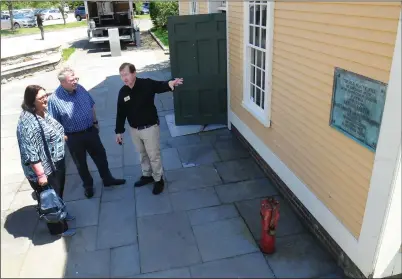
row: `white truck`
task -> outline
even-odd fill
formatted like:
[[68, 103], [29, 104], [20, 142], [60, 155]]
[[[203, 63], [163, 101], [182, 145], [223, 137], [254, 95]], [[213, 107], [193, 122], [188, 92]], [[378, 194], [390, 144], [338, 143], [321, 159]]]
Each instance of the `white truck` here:
[[84, 2], [88, 27], [87, 29], [89, 42], [96, 43], [101, 43], [109, 40], [108, 33], [108, 29], [118, 28], [120, 40], [122, 41], [135, 42], [134, 9], [133, 0], [123, 1], [93, 1], [89, 0]]

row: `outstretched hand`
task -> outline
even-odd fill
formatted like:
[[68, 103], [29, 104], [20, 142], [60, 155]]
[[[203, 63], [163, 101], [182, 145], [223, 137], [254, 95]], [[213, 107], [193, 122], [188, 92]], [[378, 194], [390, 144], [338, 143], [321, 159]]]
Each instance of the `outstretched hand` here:
[[175, 86], [177, 86], [183, 84], [183, 78], [176, 78], [173, 80], [169, 81], [169, 86], [173, 92]]

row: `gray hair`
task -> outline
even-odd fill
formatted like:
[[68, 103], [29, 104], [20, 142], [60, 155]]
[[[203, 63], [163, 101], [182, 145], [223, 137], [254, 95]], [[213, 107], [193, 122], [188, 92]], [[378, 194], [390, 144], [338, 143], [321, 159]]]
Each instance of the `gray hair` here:
[[65, 67], [59, 72], [58, 77], [59, 81], [61, 82], [65, 80], [66, 78], [66, 74], [69, 73], [74, 73], [74, 70], [69, 67]]

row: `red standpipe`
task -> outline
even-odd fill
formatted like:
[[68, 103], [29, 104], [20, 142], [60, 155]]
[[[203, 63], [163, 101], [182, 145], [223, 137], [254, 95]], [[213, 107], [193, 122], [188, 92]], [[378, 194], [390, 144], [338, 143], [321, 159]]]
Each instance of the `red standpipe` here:
[[278, 224], [279, 218], [279, 211], [280, 207], [279, 203], [276, 199], [272, 198], [268, 198], [261, 201], [261, 207], [260, 211], [262, 227], [260, 245], [262, 252], [266, 254], [271, 254], [275, 252], [275, 239], [276, 229]]

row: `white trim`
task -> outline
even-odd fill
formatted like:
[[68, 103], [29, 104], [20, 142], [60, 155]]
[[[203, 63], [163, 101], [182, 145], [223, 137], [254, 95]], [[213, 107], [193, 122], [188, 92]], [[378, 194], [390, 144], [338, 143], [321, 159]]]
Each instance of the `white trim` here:
[[[398, 153], [401, 143], [401, 73], [401, 21], [402, 13], [401, 11], [398, 27], [393, 58], [386, 96], [384, 110], [374, 162], [371, 180], [359, 242], [359, 253], [364, 256], [359, 259], [359, 265], [364, 270], [373, 269], [378, 257], [379, 244], [382, 242], [382, 238], [386, 238], [391, 237], [382, 233], [384, 222], [387, 218], [387, 210], [392, 197], [394, 174], [398, 158]], [[394, 244], [400, 246], [400, 244]]]
[[395, 259], [400, 253], [400, 249], [402, 241], [401, 218], [401, 177], [401, 149], [398, 153], [399, 160], [395, 175], [395, 178], [392, 184], [391, 198], [385, 219], [385, 223], [382, 234], [377, 257], [374, 269], [373, 278], [379, 278], [391, 276], [400, 273], [401, 267], [401, 262], [396, 262]]
[[248, 111], [260, 122], [266, 127], [270, 127], [271, 123], [271, 110], [272, 88], [272, 75], [273, 53], [274, 16], [275, 2], [273, 1], [265, 1], [267, 6], [267, 17], [266, 40], [265, 65], [265, 86], [264, 107], [264, 111], [250, 100], [249, 75], [249, 71], [248, 58], [249, 58], [247, 45], [249, 40], [249, 1], [244, 1], [243, 18], [244, 35], [243, 69], [244, 67], [243, 78], [243, 97], [242, 106]]
[[182, 0], [180, 0], [178, 1], [179, 11], [179, 15], [183, 15], [181, 13], [181, 4]]
[[358, 242], [356, 239], [350, 232], [335, 216], [316, 196], [266, 145], [254, 133], [234, 112], [230, 111], [230, 120], [232, 123], [262, 158], [284, 182], [289, 188], [330, 235], [353, 261], [356, 262], [361, 255], [358, 254]]
[[[194, 0], [190, 1], [189, 2], [189, 13], [187, 14], [191, 15], [194, 15], [199, 14], [199, 5], [198, 1]], [[193, 1], [196, 5], [196, 11], [197, 12], [193, 13], [192, 5]]]
[[[229, 113], [231, 109], [231, 99], [230, 80], [230, 53], [229, 49], [230, 45], [229, 36], [229, 16], [228, 1], [226, 1], [226, 32], [227, 52], [227, 58], [226, 56], [227, 62], [227, 108], [228, 122], [227, 126], [230, 131], [231, 129], [231, 125]], [[210, 1], [211, 0], [207, 1], [210, 2]]]
[[208, 6], [208, 13], [217, 13], [219, 11], [227, 11], [228, 7], [228, 1], [224, 1], [226, 2], [224, 7], [222, 6], [218, 6], [216, 9], [216, 11], [212, 11], [213, 4], [212, 6], [211, 3], [211, 2], [216, 3], [218, 3], [222, 1], [211, 0], [207, 0]]

